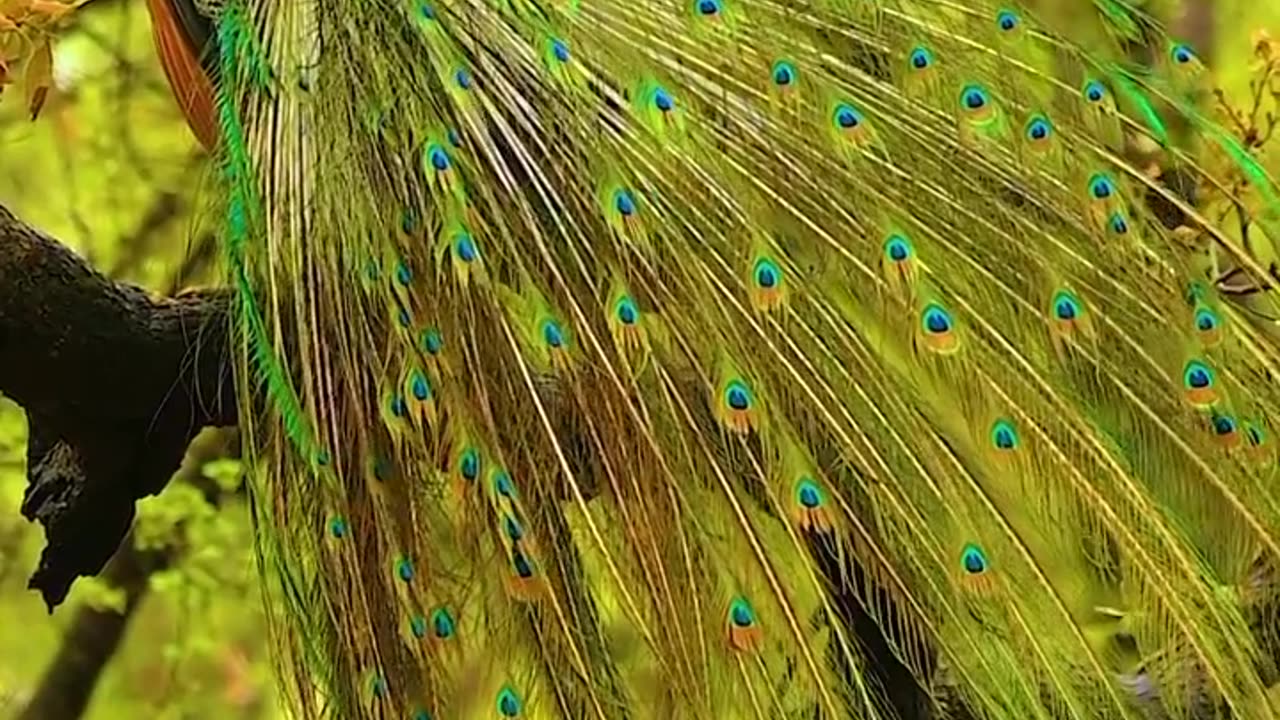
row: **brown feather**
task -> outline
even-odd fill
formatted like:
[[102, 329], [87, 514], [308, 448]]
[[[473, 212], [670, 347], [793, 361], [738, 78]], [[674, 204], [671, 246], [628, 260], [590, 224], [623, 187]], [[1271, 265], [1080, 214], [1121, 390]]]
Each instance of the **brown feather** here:
[[217, 142], [217, 130], [214, 106], [214, 94], [213, 85], [201, 65], [197, 48], [186, 34], [170, 0], [147, 0], [147, 6], [152, 18], [153, 34], [160, 60], [176, 99], [192, 131], [201, 144], [207, 149], [212, 149]]

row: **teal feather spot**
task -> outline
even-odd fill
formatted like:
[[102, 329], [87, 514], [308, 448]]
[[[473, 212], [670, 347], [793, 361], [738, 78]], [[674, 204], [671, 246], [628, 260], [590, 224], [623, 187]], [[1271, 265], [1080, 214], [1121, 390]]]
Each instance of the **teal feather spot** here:
[[969, 84], [964, 87], [959, 95], [961, 108], [968, 113], [977, 113], [986, 109], [990, 103], [990, 97], [987, 91], [983, 86], [976, 84]]
[[740, 628], [752, 628], [756, 623], [756, 616], [751, 606], [744, 597], [737, 597], [731, 603], [729, 613], [729, 618], [733, 625]]
[[750, 410], [752, 408], [754, 401], [753, 395], [750, 389], [743, 381], [736, 379], [729, 382], [726, 387], [724, 393], [724, 400], [727, 406], [734, 411], [743, 412]]
[[463, 230], [458, 232], [454, 238], [454, 250], [458, 258], [465, 263], [470, 263], [476, 260], [478, 256], [478, 250], [471, 235], [467, 231]]
[[564, 343], [564, 335], [563, 330], [558, 322], [553, 319], [546, 319], [542, 325], [542, 337], [544, 342], [552, 349], [559, 349], [563, 347]]
[[551, 41], [551, 51], [554, 58], [561, 63], [567, 63], [570, 59], [570, 52], [568, 46], [563, 40], [556, 38]]
[[1080, 318], [1083, 312], [1083, 307], [1079, 299], [1072, 292], [1065, 290], [1059, 290], [1054, 295], [1051, 303], [1054, 320], [1066, 323], [1075, 321]]
[[432, 143], [427, 146], [424, 157], [428, 164], [435, 172], [440, 173], [448, 171], [451, 166], [451, 160], [445, 148], [436, 143]]
[[694, 8], [696, 13], [700, 16], [706, 18], [713, 18], [720, 15], [723, 8], [721, 0], [694, 0]]
[[330, 533], [334, 538], [341, 539], [347, 535], [349, 528], [346, 520], [341, 517], [334, 517], [330, 519], [328, 526]]
[[996, 20], [997, 26], [1001, 31], [1006, 33], [1015, 31], [1020, 26], [1020, 20], [1017, 14], [1011, 10], [1007, 9], [1002, 9], [997, 13]]
[[515, 497], [515, 490], [513, 482], [508, 472], [504, 469], [500, 469], [495, 473], [494, 480], [494, 488], [497, 493], [502, 496], [511, 499]]
[[423, 331], [421, 343], [423, 349], [429, 354], [434, 356], [439, 354], [443, 347], [443, 338], [438, 328], [430, 327]]
[[420, 221], [416, 213], [409, 209], [402, 211], [401, 224], [401, 229], [404, 234], [412, 234], [418, 230], [420, 226]]
[[846, 103], [839, 103], [835, 108], [832, 118], [835, 124], [840, 130], [847, 131], [851, 131], [856, 129], [864, 123], [864, 118], [862, 114], [850, 104]]
[[1031, 117], [1026, 124], [1024, 129], [1024, 133], [1027, 140], [1033, 143], [1044, 143], [1048, 141], [1053, 134], [1054, 130], [1052, 123], [1047, 117], [1041, 114], [1036, 114]]
[[930, 335], [943, 335], [950, 332], [954, 326], [954, 322], [949, 312], [939, 304], [933, 303], [926, 306], [921, 316], [922, 329]]
[[899, 263], [904, 262], [910, 259], [913, 253], [913, 249], [910, 240], [903, 235], [898, 233], [893, 233], [888, 236], [884, 243], [883, 250], [885, 258], [892, 263]]
[[755, 266], [753, 276], [755, 284], [762, 290], [772, 290], [778, 287], [782, 281], [782, 270], [773, 260], [766, 258], [759, 259]]
[[424, 402], [430, 398], [431, 392], [430, 386], [425, 376], [421, 371], [415, 370], [412, 375], [410, 384], [412, 393], [415, 399], [420, 402]]
[[623, 296], [617, 302], [615, 306], [615, 315], [619, 322], [624, 325], [631, 326], [636, 324], [639, 319], [639, 310], [634, 300], [628, 296]]
[[1091, 104], [1099, 104], [1105, 101], [1108, 96], [1108, 92], [1105, 86], [1097, 79], [1091, 79], [1086, 81], [1082, 88], [1082, 93], [1086, 100]]
[[921, 46], [916, 46], [908, 53], [908, 64], [911, 69], [916, 72], [921, 72], [926, 70], [933, 66], [934, 62], [934, 55], [928, 48]]
[[510, 718], [514, 718], [520, 715], [522, 708], [522, 704], [518, 695], [509, 687], [504, 687], [499, 693], [497, 697], [497, 707], [498, 711], [502, 717]]
[[414, 577], [414, 568], [410, 559], [406, 557], [402, 557], [397, 560], [395, 568], [397, 576], [402, 581], [407, 583], [412, 581]]
[[509, 539], [513, 542], [520, 542], [524, 537], [524, 533], [523, 528], [515, 518], [509, 515], [504, 515], [504, 525], [505, 531]]
[[963, 549], [961, 555], [961, 565], [965, 572], [971, 575], [977, 575], [985, 573], [989, 566], [987, 558], [981, 549], [975, 544], [969, 542]]
[[1170, 53], [1171, 58], [1177, 65], [1186, 65], [1191, 63], [1196, 59], [1196, 55], [1192, 49], [1186, 43], [1178, 43], [1171, 48]]
[[1207, 390], [1213, 387], [1215, 378], [1213, 369], [1200, 360], [1192, 360], [1184, 366], [1183, 379], [1184, 387], [1189, 390]]
[[1203, 307], [1196, 310], [1194, 321], [1197, 330], [1201, 332], [1211, 332], [1219, 328], [1220, 322], [1217, 313], [1210, 308]]
[[1108, 227], [1111, 233], [1115, 235], [1124, 235], [1128, 234], [1130, 228], [1128, 220], [1123, 212], [1117, 211], [1110, 216], [1108, 223]]
[[462, 454], [459, 461], [459, 470], [464, 479], [470, 481], [474, 481], [479, 476], [481, 463], [479, 454], [474, 448], [467, 448]]
[[1012, 422], [1002, 418], [993, 423], [990, 432], [990, 438], [993, 446], [998, 450], [1007, 451], [1017, 449], [1020, 443], [1020, 439], [1016, 428]]
[[789, 61], [785, 60], [778, 60], [772, 65], [771, 77], [774, 84], [780, 87], [790, 87], [795, 83], [798, 75], [795, 65]]
[[456, 632], [456, 623], [452, 615], [448, 609], [442, 607], [433, 611], [431, 618], [431, 625], [435, 636], [439, 639], [448, 639], [453, 637]]
[[1104, 173], [1096, 173], [1089, 178], [1088, 187], [1089, 196], [1096, 201], [1105, 201], [1111, 198], [1118, 192], [1114, 182], [1108, 174]]
[[1235, 419], [1229, 415], [1216, 415], [1212, 420], [1212, 425], [1215, 433], [1220, 436], [1231, 435], [1237, 431], [1237, 424]]
[[805, 477], [798, 484], [796, 490], [796, 498], [798, 503], [803, 507], [810, 510], [816, 509], [822, 506], [824, 502], [822, 492], [818, 485], [809, 477]]
[[415, 638], [420, 639], [425, 637], [427, 630], [427, 626], [426, 619], [419, 615], [416, 615], [410, 619], [410, 629]]
[[653, 89], [651, 94], [653, 103], [655, 108], [664, 113], [672, 111], [675, 106], [675, 99], [667, 89], [661, 86], [658, 86]]
[[614, 208], [619, 214], [625, 218], [635, 215], [637, 211], [637, 206], [634, 197], [630, 191], [624, 188], [620, 188], [615, 191], [613, 195], [613, 202]]

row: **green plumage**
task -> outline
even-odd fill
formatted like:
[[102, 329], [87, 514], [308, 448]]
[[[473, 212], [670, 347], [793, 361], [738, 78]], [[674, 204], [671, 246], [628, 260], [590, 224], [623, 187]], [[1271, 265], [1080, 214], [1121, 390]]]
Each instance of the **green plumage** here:
[[[1182, 718], [1275, 716], [1278, 645], [1263, 617], [1275, 607], [1280, 518], [1275, 449], [1280, 348], [1266, 320], [1218, 296], [1206, 268], [1224, 261], [1270, 283], [1251, 250], [1127, 158], [1125, 143], [1144, 136], [1201, 185], [1197, 208], [1230, 206], [1229, 186], [1194, 163], [1166, 122], [1181, 117], [1195, 138], [1222, 146], [1257, 189], [1256, 214], [1274, 223], [1276, 190], [1265, 168], [1193, 109], [1199, 62], [1128, 2], [1097, 2], [1097, 32], [1078, 36], [1017, 4], [920, 0], [642, 2], [242, 0], [221, 12], [221, 109], [228, 215], [226, 235], [244, 350], [241, 383], [264, 570], [279, 612], [275, 629], [293, 700], [306, 717], [365, 718]], [[1119, 41], [1157, 47], [1151, 67], [1134, 68]]]

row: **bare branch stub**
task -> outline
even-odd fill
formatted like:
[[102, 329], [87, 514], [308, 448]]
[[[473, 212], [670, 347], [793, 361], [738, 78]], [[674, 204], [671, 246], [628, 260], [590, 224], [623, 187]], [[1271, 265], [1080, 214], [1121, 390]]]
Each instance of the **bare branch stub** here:
[[22, 509], [24, 516], [45, 526], [47, 545], [28, 586], [41, 592], [50, 611], [64, 600], [75, 578], [99, 573], [129, 529], [137, 499], [159, 492], [179, 466], [190, 441], [204, 427], [234, 426], [238, 414], [228, 358], [228, 291], [200, 291], [172, 298], [158, 298], [139, 288], [109, 281], [62, 244], [21, 222], [0, 205], [0, 392], [22, 405], [28, 416], [28, 486]]

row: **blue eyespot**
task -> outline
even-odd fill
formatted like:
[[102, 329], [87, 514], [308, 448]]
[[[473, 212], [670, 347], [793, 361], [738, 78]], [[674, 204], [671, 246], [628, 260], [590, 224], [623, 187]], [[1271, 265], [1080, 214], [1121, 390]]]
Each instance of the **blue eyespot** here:
[[986, 571], [988, 565], [987, 560], [980, 548], [973, 544], [969, 544], [963, 549], [961, 558], [963, 567], [968, 574], [980, 574]]
[[637, 209], [634, 199], [629, 191], [624, 189], [618, 189], [614, 195], [614, 205], [616, 210], [625, 217], [629, 217], [635, 214]]
[[451, 163], [449, 158], [444, 149], [437, 145], [431, 145], [428, 151], [428, 159], [433, 168], [437, 171], [443, 172], [449, 169]]
[[729, 385], [725, 394], [726, 401], [730, 408], [739, 412], [748, 410], [750, 407], [750, 394], [746, 387], [736, 381]]
[[477, 452], [473, 449], [467, 449], [461, 458], [460, 463], [460, 471], [463, 477], [469, 481], [473, 481], [478, 477], [480, 470], [480, 459]]
[[1105, 200], [1113, 196], [1115, 192], [1115, 188], [1114, 184], [1109, 177], [1103, 174], [1097, 174], [1090, 179], [1089, 186], [1090, 195], [1097, 200]]
[[469, 233], [465, 231], [460, 231], [455, 239], [455, 249], [460, 259], [466, 263], [470, 263], [474, 261], [478, 254], [476, 247]]
[[1211, 331], [1217, 328], [1218, 324], [1218, 320], [1216, 314], [1212, 311], [1206, 308], [1201, 308], [1196, 314], [1195, 322], [1198, 330], [1205, 332]]
[[924, 70], [931, 66], [933, 62], [933, 57], [929, 50], [923, 47], [916, 47], [911, 52], [908, 59], [911, 67], [917, 70]]
[[997, 16], [997, 23], [1001, 30], [1006, 32], [1014, 30], [1018, 25], [1018, 17], [1012, 12], [1008, 10], [1001, 10]]
[[821, 492], [815, 483], [811, 480], [806, 478], [799, 485], [797, 492], [797, 497], [801, 505], [808, 509], [813, 509], [821, 506]]
[[1172, 50], [1171, 54], [1175, 62], [1179, 64], [1186, 64], [1192, 62], [1195, 58], [1195, 54], [1187, 44], [1177, 44]]
[[1227, 435], [1235, 432], [1237, 426], [1233, 418], [1226, 416], [1218, 416], [1212, 419], [1214, 430], [1218, 435]]
[[553, 41], [551, 46], [553, 55], [560, 63], [567, 63], [570, 58], [570, 53], [568, 47], [563, 41], [557, 39]]
[[1189, 389], [1202, 390], [1211, 386], [1213, 382], [1213, 373], [1211, 369], [1199, 361], [1191, 361], [1187, 365], [1184, 371], [1184, 382]]
[[517, 717], [521, 711], [521, 704], [519, 699], [513, 691], [509, 688], [504, 688], [499, 694], [497, 702], [497, 706], [500, 714], [504, 717], [511, 718]]
[[638, 310], [634, 302], [629, 298], [623, 298], [618, 303], [616, 312], [619, 321], [626, 325], [634, 325], [638, 319]]
[[777, 86], [789, 86], [794, 82], [796, 72], [794, 67], [791, 63], [784, 61], [780, 61], [774, 64], [772, 75], [773, 81]]
[[340, 517], [333, 517], [329, 523], [329, 529], [332, 536], [338, 539], [345, 537], [348, 531], [348, 525], [344, 518]]
[[936, 334], [941, 334], [949, 332], [952, 328], [952, 321], [950, 315], [942, 307], [935, 305], [930, 305], [923, 314], [924, 326], [929, 333]]
[[909, 258], [911, 250], [909, 245], [905, 238], [897, 234], [893, 234], [885, 241], [885, 254], [892, 262], [902, 262]]
[[986, 92], [980, 87], [971, 85], [967, 87], [962, 91], [961, 100], [965, 108], [971, 111], [975, 111], [980, 110], [987, 106], [988, 100]]
[[1002, 450], [1011, 450], [1016, 448], [1018, 444], [1018, 436], [1017, 431], [1012, 422], [1002, 419], [995, 422], [991, 431], [991, 441], [996, 448]]
[[654, 91], [654, 103], [657, 108], [664, 113], [672, 110], [674, 106], [674, 101], [671, 95], [663, 88], [659, 87]]
[[1106, 96], [1106, 90], [1102, 83], [1097, 80], [1089, 80], [1084, 87], [1084, 96], [1091, 102], [1096, 103], [1102, 101]]
[[1128, 234], [1129, 226], [1126, 219], [1123, 214], [1117, 212], [1112, 215], [1109, 223], [1112, 232], [1118, 235]]
[[1027, 137], [1034, 141], [1042, 141], [1049, 137], [1052, 132], [1052, 126], [1046, 118], [1039, 116], [1032, 119], [1028, 124], [1026, 130]]
[[738, 598], [733, 601], [730, 610], [730, 619], [735, 626], [742, 628], [749, 628], [755, 624], [755, 617], [754, 612], [750, 606], [744, 599]]
[[423, 332], [422, 345], [427, 352], [432, 355], [436, 355], [442, 350], [443, 344], [443, 340], [440, 331], [436, 328], [432, 327]]
[[847, 129], [853, 129], [860, 125], [862, 121], [861, 115], [851, 106], [847, 104], [841, 104], [836, 108], [835, 115], [835, 119], [840, 128]]
[[553, 320], [547, 320], [543, 323], [542, 330], [543, 341], [553, 348], [561, 348], [564, 341], [563, 332], [559, 324]]

